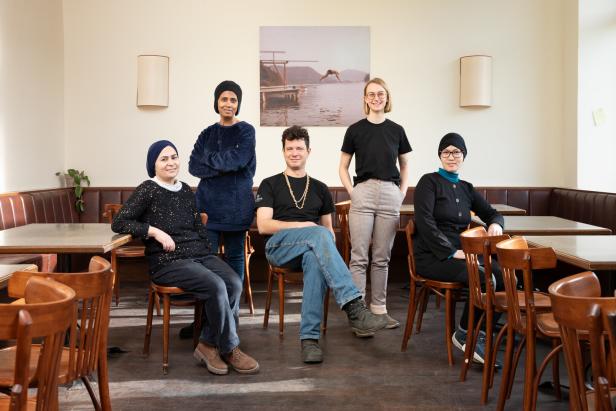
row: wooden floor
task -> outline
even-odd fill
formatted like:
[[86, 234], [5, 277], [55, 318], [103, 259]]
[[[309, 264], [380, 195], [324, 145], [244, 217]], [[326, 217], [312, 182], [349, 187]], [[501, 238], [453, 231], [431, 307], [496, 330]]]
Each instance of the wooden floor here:
[[[306, 365], [301, 362], [298, 336], [301, 289], [291, 287], [287, 296], [284, 339], [278, 337], [277, 310], [273, 312], [269, 329], [262, 329], [265, 283], [254, 284], [256, 313], [251, 316], [244, 304], [241, 308], [240, 329], [241, 347], [260, 362], [261, 372], [253, 377], [232, 372], [226, 376], [214, 376], [193, 360], [191, 340], [181, 340], [178, 336], [179, 328], [191, 322], [192, 312], [187, 309], [173, 309], [170, 348], [170, 367], [168, 376], [162, 375], [162, 326], [159, 318], [155, 318], [151, 354], [145, 359], [142, 354], [146, 307], [146, 275], [133, 273], [122, 282], [120, 307], [112, 307], [109, 345], [120, 347], [129, 352], [111, 355], [109, 360], [111, 397], [114, 410], [346, 410], [495, 410], [500, 374], [496, 376], [495, 386], [485, 407], [479, 405], [481, 372], [479, 367], [472, 368], [465, 383], [459, 381], [461, 352], [455, 351], [456, 365], [450, 368], [447, 363], [443, 332], [444, 310], [436, 310], [432, 300], [425, 316], [422, 332], [413, 336], [407, 353], [400, 352], [403, 328], [380, 331], [374, 338], [358, 339], [350, 331], [344, 313], [331, 301], [328, 333], [321, 340], [326, 359], [321, 365]], [[92, 406], [84, 387], [77, 385], [70, 388], [61, 387], [60, 401], [62, 410], [91, 410]], [[390, 284], [388, 302], [390, 314], [404, 325], [408, 294], [401, 284]], [[511, 399], [507, 402], [507, 410], [522, 409], [522, 367], [520, 367]], [[567, 410], [567, 401], [557, 402], [552, 395], [540, 393], [538, 410]], [[566, 385], [566, 371], [563, 363], [561, 370]]]

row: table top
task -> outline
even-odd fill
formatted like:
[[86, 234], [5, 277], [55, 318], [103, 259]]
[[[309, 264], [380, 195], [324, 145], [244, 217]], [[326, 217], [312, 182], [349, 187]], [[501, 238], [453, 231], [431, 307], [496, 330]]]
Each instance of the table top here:
[[616, 270], [616, 235], [562, 235], [560, 236], [526, 236], [529, 245], [537, 247], [550, 247], [554, 249], [559, 260], [563, 261], [586, 270]]
[[14, 272], [19, 271], [38, 271], [38, 267], [34, 264], [0, 264], [0, 289], [4, 288], [8, 285], [8, 281]]
[[[504, 204], [491, 204], [491, 206], [497, 210], [501, 215], [526, 215], [526, 210]], [[414, 215], [414, 204], [404, 204], [401, 206], [400, 213], [402, 215]]]
[[0, 254], [21, 253], [106, 253], [130, 241], [132, 236], [125, 234], [116, 234], [111, 231], [110, 224], [99, 223], [85, 224], [29, 224], [0, 231]]
[[[511, 216], [505, 215], [504, 220], [505, 224], [504, 233], [512, 235], [599, 235], [607, 235], [611, 234], [611, 230], [609, 229], [553, 216]], [[473, 222], [483, 225], [486, 225], [475, 215]]]

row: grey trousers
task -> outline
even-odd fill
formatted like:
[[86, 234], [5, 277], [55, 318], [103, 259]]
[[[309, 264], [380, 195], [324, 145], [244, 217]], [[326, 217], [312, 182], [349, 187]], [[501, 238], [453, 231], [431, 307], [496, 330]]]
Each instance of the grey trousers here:
[[388, 272], [388, 267], [396, 231], [399, 225], [399, 213], [403, 195], [396, 183], [372, 179], [357, 185], [352, 192], [351, 197], [352, 202], [349, 217], [349, 223], [351, 239], [351, 250], [350, 269], [353, 280], [360, 292], [365, 296], [366, 284], [366, 272], [368, 267], [370, 246], [372, 245], [372, 260], [370, 268], [371, 276], [371, 294], [370, 309], [376, 314], [386, 314], [386, 296]]

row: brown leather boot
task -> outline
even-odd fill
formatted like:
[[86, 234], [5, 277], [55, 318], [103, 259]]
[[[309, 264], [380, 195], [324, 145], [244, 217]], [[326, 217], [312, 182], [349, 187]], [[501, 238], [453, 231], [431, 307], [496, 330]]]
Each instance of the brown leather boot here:
[[225, 359], [230, 366], [237, 372], [243, 374], [253, 374], [257, 373], [259, 369], [259, 365], [257, 361], [253, 358], [240, 350], [239, 346], [237, 346], [229, 353], [225, 355]]
[[196, 348], [193, 355], [196, 359], [205, 364], [209, 372], [216, 375], [224, 375], [228, 374], [229, 370], [227, 365], [222, 359], [218, 350], [218, 348], [202, 342], [200, 342]]

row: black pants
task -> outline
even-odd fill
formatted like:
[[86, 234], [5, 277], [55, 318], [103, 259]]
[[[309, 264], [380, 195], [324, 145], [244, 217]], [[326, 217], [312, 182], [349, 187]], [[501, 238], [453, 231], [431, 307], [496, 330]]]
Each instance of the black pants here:
[[166, 265], [151, 276], [152, 280], [156, 284], [179, 287], [192, 294], [198, 299], [204, 302], [204, 320], [200, 340], [204, 342], [217, 347], [221, 353], [227, 353], [240, 344], [237, 329], [239, 314], [239, 303], [242, 290], [242, 282], [240, 278], [231, 267], [215, 255], [208, 256], [191, 259], [177, 260]]
[[[431, 256], [421, 257], [416, 257], [415, 261], [418, 274], [426, 278], [439, 281], [460, 282], [468, 285], [468, 273], [465, 259], [456, 259], [452, 258], [442, 261]], [[502, 273], [498, 262], [492, 258], [492, 276], [494, 283], [495, 291], [499, 291], [504, 290], [504, 282], [502, 278]], [[463, 329], [468, 328], [468, 317], [469, 303], [467, 299], [464, 307], [462, 316], [458, 325]], [[482, 288], [485, 291], [485, 276], [483, 273], [483, 266], [480, 266], [480, 277]], [[476, 310], [474, 317], [477, 323], [481, 314], [480, 310]], [[480, 264], [484, 263], [482, 258], [480, 258]]]

